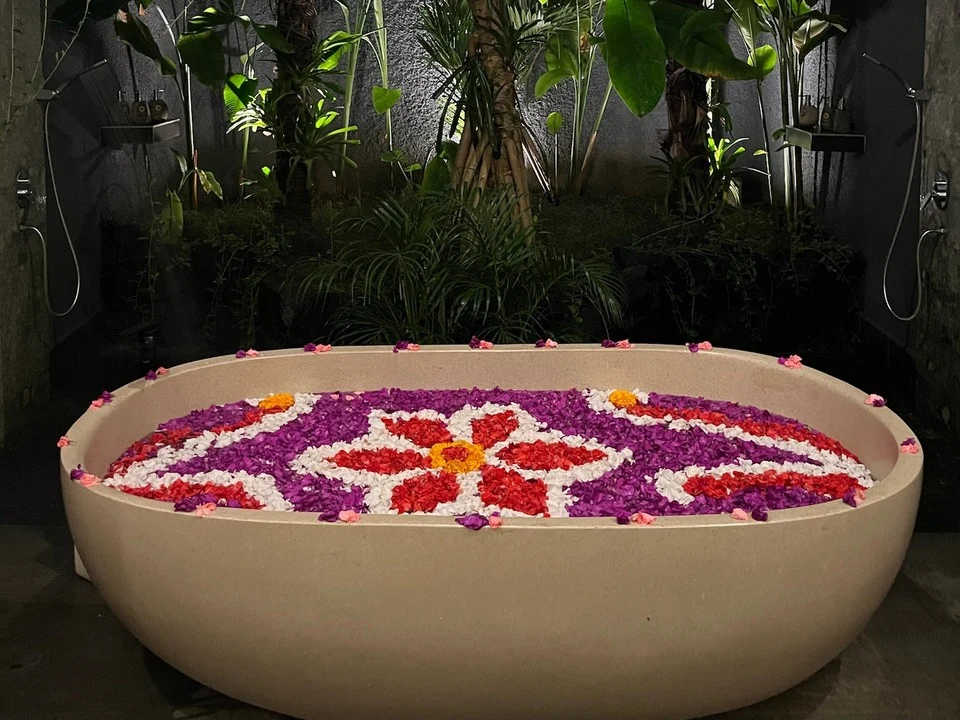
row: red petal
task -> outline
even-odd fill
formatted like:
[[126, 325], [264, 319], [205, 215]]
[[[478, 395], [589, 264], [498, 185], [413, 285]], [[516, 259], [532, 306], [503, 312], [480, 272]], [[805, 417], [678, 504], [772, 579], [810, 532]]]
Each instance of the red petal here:
[[403, 437], [426, 449], [438, 443], [450, 442], [453, 438], [446, 426], [442, 421], [414, 417], [409, 419], [398, 419], [384, 418], [383, 422], [390, 433]]
[[392, 449], [385, 448], [374, 450], [342, 450], [328, 460], [341, 467], [357, 470], [364, 470], [388, 475], [401, 473], [407, 470], [425, 468], [429, 467], [429, 459], [416, 450], [409, 450], [399, 451]]
[[452, 502], [459, 496], [461, 488], [455, 475], [444, 472], [437, 474], [424, 474], [405, 481], [393, 489], [391, 507], [401, 513], [407, 513], [419, 511], [426, 512], [433, 512], [439, 503]]
[[221, 499], [234, 499], [245, 509], [260, 509], [264, 506], [259, 501], [247, 494], [241, 483], [235, 483], [231, 485], [218, 485], [208, 482], [203, 484], [186, 482], [182, 479], [177, 479], [168, 485], [160, 488], [123, 486], [118, 487], [125, 493], [148, 499], [176, 502], [197, 494], [212, 494]]
[[530, 515], [536, 515], [547, 512], [546, 498], [548, 489], [542, 480], [528, 481], [514, 471], [488, 465], [482, 469], [482, 478], [478, 484], [481, 501], [486, 505], [495, 505], [505, 509], [511, 509]]
[[769, 470], [761, 474], [751, 474], [740, 472], [727, 473], [719, 477], [699, 476], [689, 479], [684, 485], [684, 490], [692, 495], [704, 495], [708, 497], [719, 499], [725, 498], [729, 495], [750, 488], [779, 487], [800, 487], [810, 492], [829, 495], [838, 499], [848, 492], [859, 487], [856, 479], [848, 475], [840, 473], [833, 473], [822, 476], [817, 476], [794, 472]]
[[472, 420], [472, 434], [473, 442], [485, 449], [489, 448], [498, 443], [506, 440], [519, 426], [519, 422], [512, 411], [507, 411]]
[[566, 469], [598, 461], [607, 457], [605, 452], [580, 446], [572, 446], [562, 442], [548, 443], [540, 440], [534, 442], [513, 444], [500, 451], [497, 456], [502, 460], [523, 469], [532, 470], [541, 470]]

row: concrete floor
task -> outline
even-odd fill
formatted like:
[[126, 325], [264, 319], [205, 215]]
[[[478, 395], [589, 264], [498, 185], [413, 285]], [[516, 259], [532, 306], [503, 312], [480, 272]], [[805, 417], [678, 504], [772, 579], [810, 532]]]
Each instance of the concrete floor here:
[[[102, 602], [93, 586], [73, 575], [71, 540], [63, 526], [0, 526], [0, 717], [4, 720], [160, 720], [198, 718], [265, 720], [282, 716], [238, 703], [193, 682], [146, 651], [120, 624]], [[955, 720], [960, 717], [960, 534], [917, 534], [895, 586], [870, 624], [845, 653], [803, 684], [764, 703], [721, 716], [722, 720], [753, 720], [757, 718]]]

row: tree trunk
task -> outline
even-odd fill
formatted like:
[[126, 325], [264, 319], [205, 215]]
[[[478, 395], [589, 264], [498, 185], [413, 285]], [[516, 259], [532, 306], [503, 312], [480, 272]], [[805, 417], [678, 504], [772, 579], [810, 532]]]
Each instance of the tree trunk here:
[[[494, 163], [485, 179], [483, 171], [474, 176], [485, 181], [513, 187], [517, 193], [519, 217], [525, 228], [532, 225], [529, 187], [524, 155], [523, 127], [519, 112], [516, 88], [516, 74], [508, 59], [504, 57], [496, 39], [500, 22], [505, 16], [502, 10], [503, 0], [468, 0], [475, 22], [475, 47], [484, 74], [492, 90], [494, 128], [475, 128], [471, 135], [475, 143], [485, 143], [487, 147], [478, 144], [476, 155], [485, 165], [488, 149]], [[454, 176], [464, 178], [469, 174], [458, 169]], [[465, 122], [470, 123], [472, 119], [467, 117]]]
[[277, 28], [293, 47], [292, 53], [278, 53], [275, 88], [284, 94], [277, 106], [279, 136], [276, 138], [278, 147], [275, 164], [276, 179], [284, 197], [274, 207], [278, 218], [289, 219], [305, 224], [311, 221], [312, 199], [309, 187], [309, 172], [305, 163], [296, 161], [295, 154], [285, 149], [294, 143], [298, 124], [307, 113], [299, 92], [303, 89], [295, 86], [295, 69], [306, 67], [312, 62], [316, 38], [317, 9], [314, 0], [277, 0]]
[[668, 133], [662, 144], [663, 149], [672, 159], [685, 160], [705, 155], [708, 120], [708, 103], [705, 77], [680, 66], [673, 60], [668, 65], [668, 76], [665, 94], [668, 118]]
[[[668, 115], [668, 133], [662, 144], [663, 151], [672, 159], [684, 160], [705, 155], [708, 120], [707, 78], [688, 70], [674, 60], [669, 60], [667, 67], [667, 78], [665, 97]], [[678, 3], [697, 10], [703, 6], [702, 0], [678, 0]]]

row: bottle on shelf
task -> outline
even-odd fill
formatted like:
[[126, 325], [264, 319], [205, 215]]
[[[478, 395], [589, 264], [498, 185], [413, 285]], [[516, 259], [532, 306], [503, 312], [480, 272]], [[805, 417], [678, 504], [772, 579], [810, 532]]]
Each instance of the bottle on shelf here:
[[820, 131], [827, 133], [834, 132], [835, 122], [834, 108], [832, 104], [830, 96], [825, 96], [823, 108], [820, 119]]
[[118, 91], [117, 116], [116, 123], [122, 125], [129, 124], [131, 121], [131, 111], [130, 104], [127, 102], [125, 94], [122, 90]]
[[131, 106], [131, 123], [137, 125], [149, 125], [151, 120], [149, 104], [142, 99], [138, 93], [135, 101]]
[[852, 132], [852, 119], [850, 111], [846, 106], [845, 98], [841, 98], [837, 106], [834, 111], [834, 132], [842, 134], [848, 134]]
[[810, 95], [803, 95], [801, 98], [801, 104], [799, 110], [798, 127], [809, 130], [815, 128], [819, 119], [819, 111], [816, 105], [812, 104], [812, 99]]
[[153, 123], [159, 123], [168, 119], [168, 106], [162, 97], [163, 91], [161, 88], [154, 91], [154, 95], [149, 105], [150, 117]]

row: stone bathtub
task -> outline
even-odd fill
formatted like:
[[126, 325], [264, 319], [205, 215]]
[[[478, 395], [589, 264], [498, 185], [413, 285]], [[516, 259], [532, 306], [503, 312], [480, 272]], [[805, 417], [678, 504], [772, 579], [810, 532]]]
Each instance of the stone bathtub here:
[[[85, 413], [67, 434], [73, 442], [61, 451], [62, 489], [81, 574], [87, 574], [118, 618], [144, 645], [178, 670], [229, 696], [301, 718], [690, 718], [751, 704], [792, 687], [836, 657], [865, 626], [895, 580], [911, 536], [921, 488], [922, 455], [900, 454], [898, 445], [913, 433], [892, 411], [864, 405], [864, 392], [809, 368], [786, 370], [769, 357], [723, 350], [693, 355], [684, 348], [645, 345], [628, 350], [573, 346], [548, 351], [514, 346], [481, 351], [440, 346], [397, 355], [388, 348], [339, 348], [321, 355], [281, 350], [242, 360], [219, 358], [179, 366], [158, 382], [137, 381], [117, 390], [112, 404]], [[610, 518], [515, 518], [498, 531], [468, 532], [447, 517], [365, 515], [357, 524], [319, 523], [315, 514], [221, 509], [207, 519], [174, 512], [171, 505], [70, 481], [68, 472], [79, 464], [98, 476], [131, 443], [168, 418], [211, 404], [276, 392], [379, 388], [385, 385], [406, 388], [510, 387], [532, 389], [626, 386], [739, 401], [797, 418], [840, 440], [863, 460], [878, 481], [856, 510], [840, 501], [770, 513], [769, 522], [739, 523], [727, 516], [662, 517], [651, 527], [619, 526]]]

